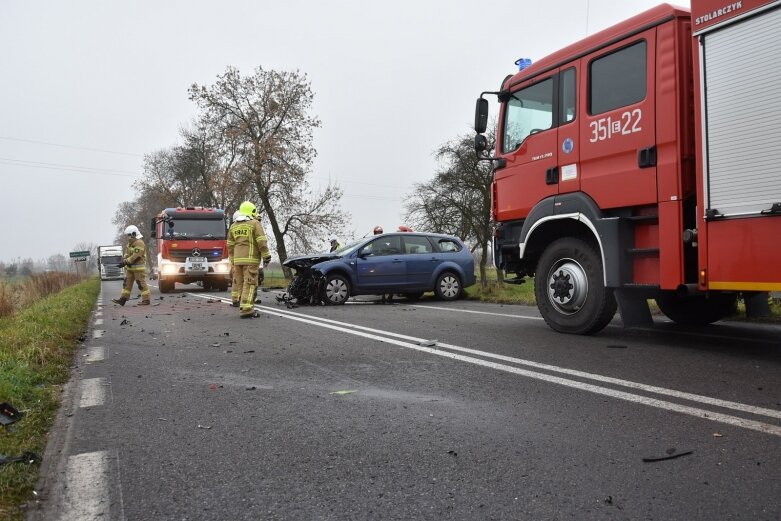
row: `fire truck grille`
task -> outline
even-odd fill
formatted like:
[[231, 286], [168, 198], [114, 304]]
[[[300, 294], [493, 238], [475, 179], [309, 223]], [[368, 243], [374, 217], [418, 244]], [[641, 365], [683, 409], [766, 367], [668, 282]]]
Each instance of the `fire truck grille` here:
[[[176, 262], [185, 262], [187, 258], [195, 256], [192, 249], [173, 249], [169, 251], [171, 261]], [[213, 249], [200, 249], [200, 257], [203, 257], [209, 260], [209, 262], [214, 262], [220, 260], [224, 251], [220, 248], [215, 248]]]

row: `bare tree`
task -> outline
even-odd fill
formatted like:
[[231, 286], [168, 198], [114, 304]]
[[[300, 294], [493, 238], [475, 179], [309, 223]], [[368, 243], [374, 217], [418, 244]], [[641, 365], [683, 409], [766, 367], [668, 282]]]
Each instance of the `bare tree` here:
[[[418, 228], [456, 235], [472, 245], [471, 251], [480, 250], [479, 270], [481, 286], [485, 288], [487, 284], [486, 266], [493, 229], [490, 203], [491, 197], [492, 172], [490, 162], [480, 160], [474, 148], [474, 134], [464, 134], [449, 141], [438, 148], [435, 154], [440, 164], [433, 179], [427, 182], [417, 184], [406, 205], [406, 219]], [[487, 135], [496, 135], [492, 131]]]
[[319, 118], [309, 114], [314, 94], [305, 73], [268, 71], [258, 67], [250, 76], [242, 76], [236, 68], [228, 67], [212, 86], [194, 84], [189, 88], [190, 98], [203, 110], [203, 119], [222, 134], [240, 142], [241, 163], [252, 180], [252, 188], [271, 230], [280, 262], [288, 257], [288, 242], [292, 251], [311, 248], [314, 236], [318, 239], [332, 231], [341, 230], [346, 224], [347, 216], [340, 206], [342, 190], [331, 183], [319, 192], [310, 191], [308, 177], [316, 152], [313, 146], [313, 130], [321, 125]]

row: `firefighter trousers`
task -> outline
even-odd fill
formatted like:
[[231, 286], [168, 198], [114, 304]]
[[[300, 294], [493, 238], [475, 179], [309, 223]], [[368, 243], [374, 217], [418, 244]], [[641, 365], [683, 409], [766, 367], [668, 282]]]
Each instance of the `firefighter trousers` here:
[[254, 305], [255, 293], [257, 286], [259, 268], [259, 264], [251, 265], [234, 265], [234, 272], [236, 286], [241, 288], [239, 295], [240, 311], [240, 315], [251, 315], [254, 310]]
[[125, 281], [121, 295], [122, 298], [127, 299], [130, 297], [134, 282], [137, 282], [141, 293], [142, 301], [149, 302], [151, 293], [148, 285], [146, 281], [146, 275], [145, 270], [137, 270], [127, 269]]

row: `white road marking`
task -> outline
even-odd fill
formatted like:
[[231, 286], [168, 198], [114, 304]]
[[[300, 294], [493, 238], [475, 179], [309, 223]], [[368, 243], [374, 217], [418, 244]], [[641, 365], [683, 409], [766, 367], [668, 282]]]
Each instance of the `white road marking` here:
[[109, 474], [108, 456], [106, 451], [101, 451], [74, 455], [69, 457], [66, 469], [66, 484], [65, 495], [61, 521], [79, 521], [108, 520], [110, 516], [110, 507], [108, 481]]
[[[256, 305], [255, 308], [268, 314], [400, 346], [431, 354], [474, 364], [572, 388], [684, 414], [778, 436], [781, 436], [781, 427], [774, 425], [656, 399], [538, 372], [528, 370], [424, 346], [392, 338], [402, 338], [416, 342], [423, 342], [427, 340], [399, 334], [302, 314]], [[437, 346], [503, 360], [604, 382], [694, 401], [772, 417], [780, 417], [778, 411], [652, 386], [535, 362], [507, 357], [447, 344], [438, 344]], [[214, 298], [214, 296], [190, 293], [198, 298]]]
[[94, 330], [93, 333], [93, 338], [95, 339], [100, 338], [105, 334], [105, 330]]
[[90, 363], [94, 362], [103, 361], [105, 357], [105, 352], [104, 347], [98, 346], [93, 346], [88, 349], [88, 355], [86, 359], [86, 362]]
[[96, 313], [95, 311], [95, 316], [98, 317], [102, 317], [103, 313], [102, 311], [97, 311]]
[[103, 319], [101, 318], [96, 318], [94, 321], [94, 325], [97, 326], [103, 325]]
[[497, 316], [513, 318], [535, 320], [545, 320], [541, 317], [529, 316], [520, 315], [516, 314], [506, 314], [491, 312], [479, 311], [462, 309], [454, 308], [449, 308], [437, 306], [423, 305], [414, 305], [411, 307], [423, 308], [456, 312], [490, 315]]
[[106, 390], [107, 382], [106, 378], [82, 379], [80, 407], [83, 408], [98, 406], [103, 405], [106, 400]]

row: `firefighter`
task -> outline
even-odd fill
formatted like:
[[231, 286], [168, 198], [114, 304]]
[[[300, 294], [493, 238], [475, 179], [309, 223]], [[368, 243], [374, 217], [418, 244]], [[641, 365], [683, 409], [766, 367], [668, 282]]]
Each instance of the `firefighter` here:
[[[241, 290], [241, 286], [237, 279], [237, 271], [232, 263], [233, 258], [230, 258], [231, 264], [231, 291], [232, 307], [239, 307], [239, 301]], [[238, 209], [233, 215], [231, 225], [237, 222], [241, 216], [241, 213]]]
[[271, 256], [267, 244], [267, 239], [261, 224], [257, 219], [258, 215], [256, 206], [251, 201], [245, 201], [240, 206], [239, 210], [240, 214], [229, 229], [227, 242], [230, 261], [234, 268], [236, 286], [241, 288], [238, 295], [239, 299], [240, 317], [247, 318], [258, 316], [253, 306], [257, 287], [260, 263], [262, 258], [264, 268], [271, 262]]
[[378, 235], [383, 233], [383, 228], [380, 226], [378, 225], [374, 227], [373, 233], [374, 235]]
[[124, 306], [130, 296], [133, 286], [134, 281], [137, 281], [141, 294], [141, 300], [137, 305], [150, 305], [150, 290], [146, 282], [146, 256], [145, 245], [142, 240], [143, 236], [139, 230], [135, 225], [130, 225], [124, 230], [128, 241], [122, 266], [126, 268], [126, 276], [120, 298], [111, 300], [115, 303]]
[[329, 252], [333, 252], [340, 248], [342, 246], [338, 243], [338, 239], [336, 236], [332, 235], [329, 239], [330, 244], [330, 248]]

